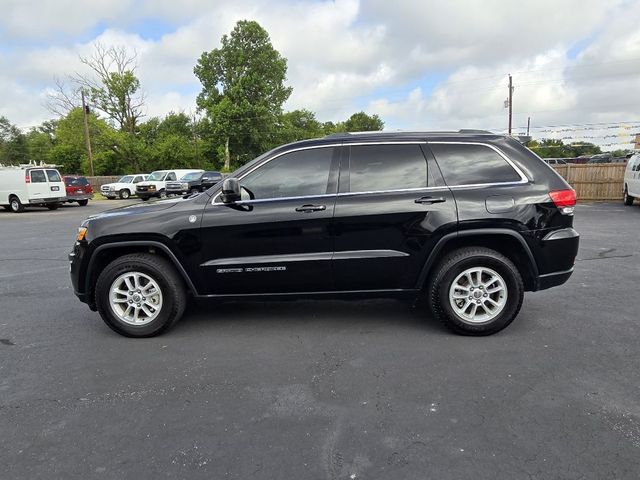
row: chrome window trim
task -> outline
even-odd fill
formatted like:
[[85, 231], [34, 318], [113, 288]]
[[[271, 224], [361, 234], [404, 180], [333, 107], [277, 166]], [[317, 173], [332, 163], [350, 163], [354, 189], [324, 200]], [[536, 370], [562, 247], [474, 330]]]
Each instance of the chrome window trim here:
[[[425, 143], [429, 144], [472, 145], [477, 145], [490, 148], [503, 158], [514, 170], [520, 177], [520, 181], [496, 182], [480, 183], [476, 184], [460, 185], [452, 185], [448, 188], [455, 189], [475, 188], [495, 186], [506, 185], [516, 185], [528, 183], [529, 180], [519, 167], [503, 152], [493, 145], [487, 143], [481, 142], [451, 141], [428, 141]], [[436, 156], [436, 163], [438, 160]]]
[[[237, 179], [240, 180], [257, 169], [285, 154], [312, 149], [323, 148], [330, 148], [354, 146], [412, 144], [427, 144], [477, 145], [490, 148], [503, 158], [521, 178], [517, 181], [501, 182], [493, 182], [463, 185], [452, 185], [428, 187], [419, 187], [403, 189], [382, 190], [359, 192], [346, 192], [331, 194], [324, 194], [304, 196], [282, 197], [264, 199], [242, 200], [234, 203], [241, 205], [247, 205], [257, 203], [264, 203], [277, 201], [298, 200], [317, 198], [340, 197], [346, 196], [365, 195], [419, 191], [429, 191], [445, 189], [457, 190], [461, 189], [480, 188], [509, 185], [518, 185], [528, 183], [529, 180], [519, 167], [503, 152], [491, 144], [480, 142], [454, 141], [438, 141], [400, 140], [396, 141], [378, 141], [337, 143], [300, 147], [282, 152], [255, 166]], [[227, 205], [223, 203], [215, 203], [222, 193], [218, 192], [211, 201], [211, 205]]]
[[[255, 166], [237, 178], [240, 180], [259, 168], [276, 159], [283, 155], [294, 152], [320, 148], [332, 148], [346, 146], [378, 145], [395, 144], [426, 144], [426, 141], [397, 141], [381, 141], [337, 143], [301, 147], [285, 151], [277, 154], [263, 162]], [[280, 200], [287, 199], [317, 198], [319, 195], [309, 195], [311, 196], [289, 197], [282, 197], [267, 199], [249, 200], [252, 202], [259, 202]], [[211, 202], [212, 205], [216, 205], [216, 201], [222, 193], [218, 192], [213, 198]], [[333, 196], [337, 194], [325, 194], [322, 196]]]

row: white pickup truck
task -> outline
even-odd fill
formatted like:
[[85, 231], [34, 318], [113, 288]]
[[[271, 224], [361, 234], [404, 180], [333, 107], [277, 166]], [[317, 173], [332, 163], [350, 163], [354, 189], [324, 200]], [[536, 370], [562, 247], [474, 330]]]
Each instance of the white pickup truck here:
[[205, 172], [201, 169], [176, 169], [174, 170], [161, 170], [152, 172], [145, 181], [139, 182], [136, 186], [136, 195], [144, 201], [145, 201], [152, 197], [166, 198], [167, 194], [166, 189], [166, 182], [171, 181], [175, 181], [182, 178], [189, 173], [200, 172]]
[[116, 182], [102, 185], [100, 188], [100, 193], [107, 198], [114, 199], [118, 197], [125, 200], [136, 193], [136, 185], [140, 182], [146, 180], [148, 176], [147, 174], [134, 174], [132, 175], [126, 175], [122, 177]]

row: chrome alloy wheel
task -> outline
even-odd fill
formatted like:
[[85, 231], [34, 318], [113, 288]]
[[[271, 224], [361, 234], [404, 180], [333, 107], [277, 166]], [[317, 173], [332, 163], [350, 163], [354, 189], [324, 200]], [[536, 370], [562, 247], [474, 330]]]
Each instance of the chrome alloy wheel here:
[[162, 308], [163, 300], [162, 293], [156, 281], [149, 276], [139, 272], [126, 272], [115, 279], [111, 286], [109, 294], [109, 301], [111, 309], [119, 319], [128, 324], [136, 326], [144, 325], [154, 320], [158, 315]]
[[506, 305], [508, 292], [506, 284], [502, 276], [492, 269], [484, 267], [474, 267], [465, 270], [456, 277], [449, 290], [449, 301], [453, 310], [460, 319], [466, 322], [476, 324], [488, 322], [498, 316], [503, 310]]

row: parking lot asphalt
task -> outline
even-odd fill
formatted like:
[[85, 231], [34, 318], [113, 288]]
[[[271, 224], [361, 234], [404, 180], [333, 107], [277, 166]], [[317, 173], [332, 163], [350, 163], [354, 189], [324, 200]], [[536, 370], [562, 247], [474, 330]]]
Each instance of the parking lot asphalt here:
[[72, 294], [66, 260], [78, 225], [87, 215], [133, 201], [92, 201], [88, 207], [67, 206], [53, 212], [44, 209], [16, 215], [0, 210], [0, 477], [8, 479], [71, 478], [460, 479], [636, 479], [640, 477], [640, 206], [627, 207], [617, 204], [584, 204], [577, 207], [575, 223], [582, 236], [576, 271], [565, 287], [527, 294], [520, 315], [509, 328], [492, 337], [472, 338], [449, 334], [423, 311], [395, 301], [304, 301], [269, 303], [232, 303], [191, 306], [182, 321], [165, 336], [148, 339], [127, 339], [116, 334]]

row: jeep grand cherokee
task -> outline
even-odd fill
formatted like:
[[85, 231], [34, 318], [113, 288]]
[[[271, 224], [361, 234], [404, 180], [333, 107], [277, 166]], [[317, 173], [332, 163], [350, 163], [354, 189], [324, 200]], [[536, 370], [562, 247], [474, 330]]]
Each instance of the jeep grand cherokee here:
[[572, 228], [575, 193], [558, 174], [514, 138], [480, 131], [449, 132], [342, 134], [280, 146], [253, 160], [201, 195], [114, 210], [92, 217], [82, 224], [70, 257], [72, 283], [77, 296], [100, 314], [109, 327], [122, 334], [135, 337], [153, 336], [166, 330], [181, 317], [188, 297], [221, 299], [256, 298], [262, 299], [381, 296], [414, 299], [423, 295], [434, 316], [455, 332], [473, 335], [489, 335], [506, 327], [518, 315], [525, 291], [537, 291], [565, 283], [571, 275], [578, 248], [579, 234]]

